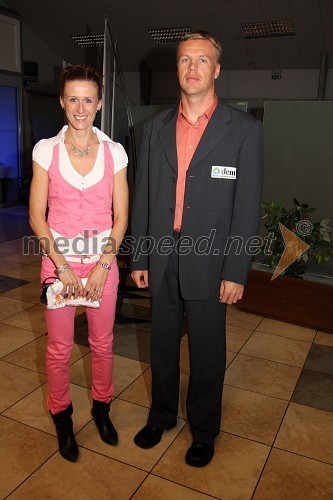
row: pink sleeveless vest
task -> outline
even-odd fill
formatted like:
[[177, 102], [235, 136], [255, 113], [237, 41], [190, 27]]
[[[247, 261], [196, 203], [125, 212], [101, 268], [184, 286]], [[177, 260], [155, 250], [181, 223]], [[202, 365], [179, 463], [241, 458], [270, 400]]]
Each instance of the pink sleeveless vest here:
[[47, 220], [48, 226], [67, 238], [72, 238], [81, 233], [85, 237], [91, 237], [107, 229], [112, 227], [112, 200], [113, 186], [114, 164], [110, 149], [107, 142], [103, 140], [104, 152], [104, 177], [96, 184], [83, 190], [79, 190], [67, 182], [62, 176], [59, 169], [59, 143], [54, 147], [52, 161], [48, 173], [49, 178], [48, 199], [48, 208], [49, 210]]

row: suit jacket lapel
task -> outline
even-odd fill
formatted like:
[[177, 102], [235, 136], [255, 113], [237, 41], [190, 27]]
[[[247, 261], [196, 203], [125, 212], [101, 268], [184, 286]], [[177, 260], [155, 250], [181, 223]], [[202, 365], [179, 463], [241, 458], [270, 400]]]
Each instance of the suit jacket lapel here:
[[177, 118], [178, 106], [174, 107], [169, 114], [163, 121], [164, 125], [160, 128], [158, 134], [166, 157], [171, 168], [177, 173], [178, 169], [177, 151], [176, 144], [176, 124]]
[[[231, 120], [228, 108], [221, 100], [218, 105], [209, 122], [196, 150], [189, 167], [190, 168], [194, 165], [202, 160], [225, 136], [229, 131], [228, 122]], [[160, 128], [158, 133], [164, 153], [171, 168], [177, 173], [178, 169], [178, 164], [176, 142], [176, 125], [178, 113], [178, 104], [170, 112], [163, 121], [163, 126]]]
[[209, 122], [199, 143], [194, 154], [191, 162], [188, 168], [190, 168], [202, 160], [210, 151], [214, 149], [217, 144], [222, 140], [229, 131], [228, 122], [231, 120], [229, 111], [226, 105], [219, 101], [219, 103]]

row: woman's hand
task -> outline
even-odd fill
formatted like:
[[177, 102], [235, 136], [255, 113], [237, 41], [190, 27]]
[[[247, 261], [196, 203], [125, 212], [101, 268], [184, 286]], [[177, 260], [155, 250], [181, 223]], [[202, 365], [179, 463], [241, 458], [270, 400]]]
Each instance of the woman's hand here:
[[61, 294], [62, 295], [68, 294], [69, 298], [73, 295], [75, 299], [81, 296], [84, 296], [84, 288], [80, 277], [70, 268], [63, 272], [59, 273], [58, 278], [62, 281], [63, 287]]
[[105, 269], [99, 265], [96, 265], [87, 275], [87, 282], [85, 287], [83, 293], [87, 300], [92, 300], [92, 301], [101, 299], [108, 274], [108, 270]]

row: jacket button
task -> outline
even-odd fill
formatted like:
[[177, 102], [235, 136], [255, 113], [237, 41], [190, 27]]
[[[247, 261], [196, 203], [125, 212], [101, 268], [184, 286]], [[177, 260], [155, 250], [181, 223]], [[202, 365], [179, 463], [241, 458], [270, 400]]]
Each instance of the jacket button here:
[[171, 180], [172, 183], [175, 183], [175, 177], [172, 177]]
[[174, 209], [173, 208], [169, 208], [169, 212], [172, 213], [174, 212]]

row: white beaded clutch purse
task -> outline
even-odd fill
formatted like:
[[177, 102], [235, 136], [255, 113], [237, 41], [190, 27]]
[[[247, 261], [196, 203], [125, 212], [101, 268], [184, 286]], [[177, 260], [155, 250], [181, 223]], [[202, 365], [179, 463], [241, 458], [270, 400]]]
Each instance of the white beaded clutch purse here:
[[[52, 310], [61, 308], [67, 306], [82, 306], [96, 308], [100, 307], [100, 300], [88, 300], [83, 297], [79, 297], [74, 300], [74, 293], [71, 297], [67, 294], [61, 294], [63, 288], [63, 284], [60, 280], [56, 280], [55, 282], [47, 287], [46, 295], [47, 309]], [[87, 278], [83, 278], [81, 280], [84, 287], [87, 282]]]

